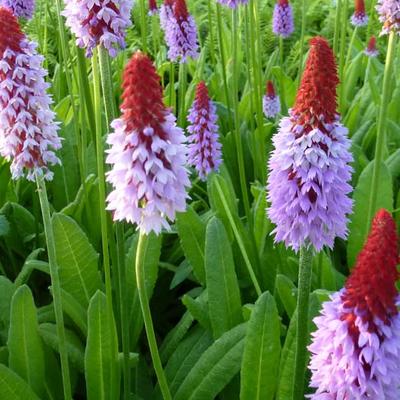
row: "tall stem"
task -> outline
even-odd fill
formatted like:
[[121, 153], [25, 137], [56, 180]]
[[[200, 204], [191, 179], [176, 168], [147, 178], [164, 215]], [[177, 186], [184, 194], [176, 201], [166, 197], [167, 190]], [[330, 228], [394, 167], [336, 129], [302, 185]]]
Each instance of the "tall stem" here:
[[170, 65], [170, 79], [169, 86], [170, 84], [169, 91], [169, 105], [171, 109], [175, 111], [175, 105], [176, 107], [175, 100], [175, 65], [171, 60]]
[[351, 55], [352, 50], [354, 45], [356, 34], [357, 36], [358, 27], [356, 26], [353, 31], [353, 32], [348, 49], [345, 63], [346, 69], [348, 66], [350, 61]]
[[168, 385], [163, 369], [157, 346], [151, 314], [146, 284], [145, 272], [145, 262], [144, 258], [148, 244], [148, 236], [140, 232], [136, 255], [136, 281], [145, 327], [148, 342], [154, 367], [161, 391], [164, 400], [172, 400], [172, 399]]
[[299, 65], [298, 72], [299, 70], [298, 77], [298, 84], [300, 84], [301, 77], [302, 73], [303, 63], [304, 40], [306, 27], [306, 11], [307, 13], [306, 6], [306, 0], [302, 0], [302, 22], [301, 27], [300, 48]]
[[300, 250], [300, 259], [298, 285], [297, 312], [296, 348], [295, 361], [295, 369], [293, 393], [292, 399], [295, 400], [303, 399], [304, 391], [304, 377], [306, 365], [307, 353], [308, 331], [309, 309], [309, 296], [311, 287], [312, 265], [312, 261], [313, 251], [312, 247], [302, 247]]
[[70, 377], [65, 335], [64, 320], [62, 306], [61, 287], [56, 257], [56, 247], [51, 219], [50, 208], [47, 195], [46, 186], [43, 177], [36, 174], [37, 188], [42, 212], [44, 228], [45, 233], [52, 286], [54, 309], [55, 313], [57, 334], [59, 343], [59, 351], [61, 364], [64, 399], [67, 400], [72, 400]]
[[[117, 222], [116, 226], [117, 248], [117, 264], [118, 286], [118, 304], [120, 320], [120, 327], [123, 356], [123, 372], [124, 394], [124, 399], [129, 400], [130, 396], [131, 379], [130, 368], [130, 343], [127, 296], [125, 260], [124, 235], [123, 225]], [[104, 104], [107, 126], [109, 127], [116, 114], [116, 109], [115, 105], [110, 64], [110, 58], [107, 52], [104, 48], [99, 48], [100, 62], [100, 70]]]
[[238, 10], [233, 8], [232, 13], [232, 39], [233, 51], [232, 55], [233, 71], [233, 97], [234, 109], [235, 131], [236, 145], [240, 184], [241, 187], [243, 203], [247, 219], [250, 223], [250, 208], [246, 182], [243, 148], [240, 130], [239, 109], [239, 102], [238, 97], [239, 93], [238, 84], [239, 77], [237, 56], [238, 50]]
[[345, 57], [345, 51], [347, 35], [347, 30], [348, 22], [347, 24], [348, 8], [348, 0], [343, 0], [343, 6], [341, 19], [342, 23], [341, 25], [340, 40], [339, 66], [339, 74], [341, 82], [341, 87], [340, 91], [342, 92], [343, 86], [344, 86], [342, 81], [343, 81]]
[[147, 19], [146, 21], [147, 13], [145, 1], [146, 0], [140, 0], [140, 4], [141, 24], [141, 42], [142, 48], [145, 53], [147, 53]]
[[92, 59], [92, 68], [94, 91], [94, 106], [96, 130], [96, 145], [97, 167], [99, 194], [99, 206], [101, 231], [102, 241], [103, 261], [105, 280], [107, 304], [111, 315], [112, 315], [112, 291], [108, 237], [107, 216], [105, 200], [105, 195], [106, 191], [105, 186], [104, 161], [103, 134], [101, 104], [102, 104], [101, 91], [101, 86], [98, 62], [98, 50], [95, 48]]
[[379, 113], [377, 128], [377, 134], [374, 166], [371, 186], [369, 206], [368, 217], [368, 223], [370, 223], [376, 210], [377, 197], [378, 193], [379, 180], [381, 169], [381, 165], [383, 161], [383, 156], [385, 145], [386, 124], [388, 107], [390, 96], [390, 90], [392, 75], [392, 71], [395, 55], [396, 35], [394, 31], [390, 32], [384, 72], [382, 98]]
[[179, 126], [184, 129], [185, 119], [185, 104], [186, 90], [187, 82], [186, 63], [182, 62], [181, 62], [179, 66], [179, 102], [178, 100], [179, 106]]
[[344, 0], [337, 0], [336, 8], [335, 21], [335, 28], [334, 32], [333, 49], [335, 55], [336, 55], [338, 51], [339, 40], [340, 34], [341, 25], [342, 7], [342, 1]]
[[211, 0], [208, 0], [207, 4], [208, 8], [208, 22], [209, 26], [210, 44], [210, 54], [212, 65], [215, 65], [216, 63], [214, 45], [214, 30], [212, 16], [212, 11]]
[[226, 103], [228, 108], [230, 128], [231, 131], [233, 131], [233, 120], [231, 104], [228, 85], [227, 81], [226, 66], [226, 61], [224, 45], [222, 33], [223, 32], [222, 27], [221, 7], [219, 3], [216, 4], [217, 10], [217, 14], [218, 38], [220, 54], [221, 62], [221, 66], [225, 96]]

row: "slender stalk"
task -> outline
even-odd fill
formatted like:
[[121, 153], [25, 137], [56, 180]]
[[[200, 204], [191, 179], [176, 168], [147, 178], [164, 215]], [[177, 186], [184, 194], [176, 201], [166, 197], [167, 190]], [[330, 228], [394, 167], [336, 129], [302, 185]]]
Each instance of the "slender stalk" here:
[[304, 399], [304, 379], [307, 355], [308, 330], [309, 312], [309, 296], [311, 287], [312, 265], [313, 250], [311, 246], [310, 248], [302, 247], [300, 250], [300, 259], [298, 285], [297, 312], [296, 350], [295, 359], [295, 368], [293, 394], [292, 400]]
[[221, 66], [225, 96], [226, 103], [228, 108], [230, 127], [230, 129], [233, 133], [233, 118], [230, 98], [227, 80], [226, 67], [226, 60], [224, 46], [223, 38], [222, 34], [223, 30], [222, 26], [221, 7], [219, 3], [216, 4], [217, 14], [217, 26], [219, 46], [221, 62]]
[[169, 105], [172, 110], [175, 110], [175, 105], [176, 107], [175, 100], [175, 66], [173, 62], [170, 62], [170, 78], [169, 97]]
[[[344, 82], [343, 81], [344, 70], [345, 56], [345, 51], [347, 35], [347, 28], [348, 4], [348, 0], [343, 0], [343, 5], [341, 21], [342, 21], [341, 27], [340, 40], [339, 64], [339, 74], [341, 82]], [[342, 83], [340, 91], [342, 92], [343, 87], [343, 83]]]
[[353, 31], [353, 32], [350, 43], [348, 49], [345, 63], [346, 69], [348, 66], [350, 61], [352, 49], [353, 49], [355, 39], [357, 34], [358, 28], [357, 26], [356, 26]]
[[250, 223], [250, 208], [246, 182], [243, 148], [240, 130], [239, 109], [239, 102], [238, 97], [239, 93], [238, 84], [239, 77], [237, 56], [238, 48], [238, 13], [237, 9], [232, 9], [232, 39], [233, 51], [232, 55], [233, 71], [233, 88], [232, 92], [233, 96], [235, 126], [236, 147], [239, 172], [239, 176], [243, 203], [247, 219]]
[[222, 189], [217, 179], [215, 179], [215, 184], [222, 203], [225, 211], [226, 212], [237, 242], [239, 246], [241, 252], [247, 268], [252, 282], [256, 291], [258, 297], [261, 296], [262, 292], [253, 269], [243, 241], [227, 202]]
[[[124, 399], [129, 400], [130, 396], [131, 379], [130, 368], [130, 344], [129, 323], [127, 297], [126, 275], [125, 260], [124, 235], [123, 224], [117, 223], [115, 228], [117, 241], [117, 270], [118, 280], [117, 284], [119, 316], [120, 316], [120, 327], [123, 356], [123, 372], [124, 394]], [[100, 62], [100, 71], [107, 125], [109, 127], [116, 114], [116, 110], [114, 98], [114, 94], [112, 84], [112, 78], [110, 66], [110, 58], [107, 51], [103, 48], [99, 48]]]
[[144, 258], [148, 244], [148, 236], [140, 232], [136, 255], [136, 281], [144, 322], [148, 342], [154, 367], [161, 391], [164, 400], [172, 400], [172, 398], [163, 369], [157, 346], [151, 314], [146, 284], [145, 269], [145, 262]]
[[385, 134], [386, 136], [386, 126], [388, 106], [390, 99], [390, 87], [392, 83], [392, 71], [395, 57], [396, 39], [396, 35], [394, 31], [391, 31], [389, 37], [384, 73], [383, 84], [382, 98], [379, 113], [377, 128], [377, 135], [375, 153], [375, 157], [373, 173], [371, 185], [370, 197], [368, 215], [368, 223], [370, 223], [376, 210], [380, 173], [383, 160], [384, 149], [386, 145]]
[[60, 356], [61, 364], [64, 399], [67, 400], [72, 400], [70, 377], [68, 359], [66, 344], [64, 322], [61, 293], [61, 286], [58, 268], [56, 258], [56, 247], [52, 224], [51, 220], [50, 207], [47, 195], [46, 186], [43, 177], [36, 174], [37, 188], [42, 212], [44, 229], [45, 232], [49, 264], [52, 286], [53, 299], [56, 322], [56, 327], [59, 344], [58, 348]]
[[283, 72], [283, 68], [284, 52], [283, 40], [282, 36], [279, 36], [279, 48], [280, 62], [280, 66]]
[[307, 13], [306, 6], [306, 0], [302, 0], [302, 20], [301, 27], [300, 48], [299, 65], [298, 72], [299, 70], [298, 77], [298, 84], [300, 84], [303, 66], [303, 57], [304, 45], [304, 41], [306, 26], [306, 11]]
[[98, 184], [99, 188], [100, 220], [102, 241], [103, 261], [105, 280], [107, 304], [111, 315], [112, 315], [112, 290], [110, 264], [108, 236], [107, 229], [107, 216], [105, 200], [105, 196], [106, 190], [105, 185], [104, 162], [103, 131], [101, 114], [101, 106], [102, 102], [100, 85], [101, 86], [98, 62], [98, 51], [96, 48], [93, 53], [92, 62], [92, 68], [94, 91], [94, 106], [96, 130], [96, 146], [97, 164]]
[[160, 47], [160, 43], [159, 38], [160, 34], [160, 30], [158, 22], [156, 18], [156, 15], [153, 15], [151, 18], [152, 34], [153, 46], [154, 58], [156, 58], [156, 56]]
[[141, 24], [141, 42], [142, 48], [145, 53], [147, 53], [147, 19], [146, 21], [147, 13], [145, 1], [146, 0], [140, 0], [140, 4]]
[[185, 104], [186, 90], [187, 82], [186, 63], [182, 62], [181, 62], [179, 66], [179, 102], [178, 100], [179, 106], [179, 126], [184, 129], [185, 119]]
[[337, 2], [336, 6], [335, 23], [334, 37], [333, 44], [333, 50], [335, 55], [337, 54], [338, 50], [339, 41], [341, 25], [342, 7], [342, 1], [344, 0], [336, 0]]
[[212, 11], [211, 0], [208, 0], [207, 4], [208, 8], [208, 22], [209, 26], [210, 44], [210, 54], [212, 65], [216, 64], [215, 52], [214, 47], [214, 30], [212, 16]]

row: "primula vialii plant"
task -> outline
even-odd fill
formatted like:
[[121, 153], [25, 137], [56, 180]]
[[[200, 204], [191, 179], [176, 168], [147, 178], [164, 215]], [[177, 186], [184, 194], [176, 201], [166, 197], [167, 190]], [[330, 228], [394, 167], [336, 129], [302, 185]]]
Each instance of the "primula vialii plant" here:
[[375, 216], [369, 236], [346, 283], [345, 288], [331, 295], [330, 300], [323, 304], [321, 315], [314, 319], [317, 329], [312, 335], [313, 341], [309, 348], [312, 354], [310, 368], [312, 372], [311, 387], [316, 388], [316, 393], [310, 397], [314, 400], [337, 399], [362, 399], [396, 400], [400, 398], [399, 373], [400, 338], [400, 318], [398, 310], [400, 299], [396, 286], [398, 276], [397, 265], [399, 261], [398, 239], [393, 218], [387, 211], [382, 209]]
[[356, 27], [360, 27], [365, 26], [368, 24], [368, 17], [366, 14], [365, 9], [365, 5], [364, 0], [355, 0], [355, 9], [351, 19], [352, 24]]
[[125, 40], [126, 30], [131, 24], [130, 14], [133, 2], [129, 0], [64, 0], [65, 4], [65, 9], [62, 14], [66, 17], [66, 24], [76, 36], [76, 44], [80, 47], [85, 49], [88, 57], [92, 55], [93, 50], [96, 46], [100, 45], [108, 51], [110, 56], [114, 57], [118, 54], [119, 50], [125, 48]]
[[288, 1], [289, 0], [279, 0], [275, 5], [273, 16], [273, 30], [274, 34], [283, 38], [287, 38], [293, 33], [294, 29], [294, 20], [292, 8]]
[[31, 19], [34, 13], [35, 9], [35, 0], [0, 0], [0, 5], [10, 9], [16, 17], [20, 18]]
[[131, 59], [125, 69], [123, 79], [123, 102], [121, 106], [122, 116], [112, 122], [114, 132], [108, 136], [107, 142], [111, 146], [106, 161], [112, 168], [107, 177], [108, 182], [114, 187], [108, 198], [108, 209], [113, 211], [114, 220], [124, 220], [136, 224], [141, 231], [147, 234], [153, 231], [160, 234], [162, 228], [170, 228], [167, 219], [174, 221], [176, 212], [185, 211], [187, 194], [186, 189], [190, 184], [186, 167], [187, 151], [183, 130], [176, 126], [175, 117], [163, 104], [160, 79], [150, 59], [143, 52], [137, 52]]
[[267, 118], [275, 118], [277, 114], [281, 111], [280, 99], [278, 95], [276, 93], [273, 83], [269, 80], [267, 83], [266, 88], [266, 92], [263, 98], [263, 109], [264, 113]]

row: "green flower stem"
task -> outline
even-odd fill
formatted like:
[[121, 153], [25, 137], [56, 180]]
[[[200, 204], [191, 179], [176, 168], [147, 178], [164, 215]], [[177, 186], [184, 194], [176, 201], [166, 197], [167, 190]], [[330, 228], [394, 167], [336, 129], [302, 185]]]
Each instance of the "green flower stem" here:
[[354, 44], [358, 29], [358, 27], [356, 26], [353, 31], [353, 32], [350, 43], [348, 49], [345, 64], [346, 68], [347, 68], [350, 62], [351, 54]]
[[105, 280], [107, 304], [109, 308], [110, 315], [112, 315], [112, 291], [110, 263], [108, 235], [107, 216], [105, 198], [106, 189], [105, 184], [104, 161], [103, 131], [102, 122], [102, 111], [101, 107], [102, 103], [101, 92], [101, 86], [98, 59], [98, 49], [95, 49], [93, 53], [92, 62], [92, 68], [94, 92], [94, 106], [96, 129], [96, 144], [97, 166], [97, 170], [99, 190], [100, 219], [102, 240], [103, 262]]
[[146, 7], [145, 0], [140, 0], [140, 4], [141, 24], [141, 42], [142, 48], [144, 53], [147, 53], [147, 19], [146, 21], [147, 15], [147, 11]]
[[312, 267], [313, 248], [302, 247], [300, 250], [300, 259], [298, 285], [297, 312], [296, 348], [295, 359], [295, 368], [293, 394], [292, 400], [304, 399], [304, 378], [306, 366], [308, 334], [309, 306], [309, 296], [311, 287]]
[[178, 122], [179, 127], [184, 128], [185, 122], [185, 99], [186, 95], [187, 77], [187, 72], [186, 63], [182, 62], [181, 62], [179, 66], [179, 102], [178, 100], [179, 108], [179, 124]]
[[333, 50], [335, 55], [337, 54], [338, 50], [341, 25], [342, 9], [342, 1], [344, 0], [337, 0], [336, 10], [335, 19], [334, 39], [333, 42]]
[[250, 223], [250, 208], [246, 180], [244, 160], [242, 140], [240, 131], [239, 108], [239, 101], [238, 97], [239, 93], [238, 84], [239, 76], [237, 55], [238, 51], [238, 34], [239, 36], [238, 28], [238, 13], [237, 9], [232, 9], [232, 42], [233, 50], [232, 54], [233, 72], [233, 88], [232, 92], [233, 96], [235, 126], [235, 133], [237, 157], [240, 183], [242, 194], [242, 199], [247, 219]]
[[214, 45], [215, 44], [214, 40], [214, 36], [213, 17], [211, 2], [211, 0], [207, 0], [208, 12], [208, 22], [209, 26], [210, 44], [209, 43], [211, 61], [212, 65], [216, 65], [216, 61]]
[[57, 334], [59, 343], [58, 348], [60, 356], [61, 364], [64, 399], [66, 400], [72, 400], [70, 377], [68, 359], [66, 344], [64, 322], [61, 293], [61, 286], [58, 268], [56, 258], [56, 247], [51, 219], [50, 207], [47, 195], [46, 186], [43, 177], [36, 174], [37, 188], [42, 212], [44, 229], [45, 233], [47, 247], [50, 272], [52, 287], [53, 299], [56, 323]]
[[396, 41], [396, 35], [394, 31], [391, 31], [389, 37], [384, 73], [382, 98], [379, 113], [377, 128], [377, 134], [374, 165], [369, 202], [368, 221], [370, 224], [376, 209], [380, 174], [384, 151], [386, 144], [386, 127], [388, 107], [390, 99], [390, 92], [392, 81], [392, 71], [395, 57]]
[[[130, 396], [131, 380], [131, 371], [129, 358], [130, 356], [130, 341], [129, 328], [128, 303], [126, 280], [124, 237], [124, 229], [122, 223], [117, 223], [115, 229], [117, 241], [117, 272], [118, 280], [117, 284], [118, 300], [118, 308], [120, 319], [120, 327], [123, 356], [123, 372], [124, 394], [124, 399], [129, 400]], [[99, 48], [100, 64], [100, 71], [103, 94], [104, 105], [108, 130], [111, 123], [114, 119], [116, 115], [116, 107], [114, 99], [114, 93], [112, 85], [112, 78], [110, 64], [110, 58], [107, 51], [103, 48]]]
[[222, 189], [217, 179], [214, 180], [214, 181], [219, 195], [225, 211], [232, 228], [236, 240], [238, 244], [250, 276], [252, 282], [256, 291], [258, 297], [261, 296], [262, 292], [253, 269], [243, 241], [237, 226], [230, 210], [229, 206], [225, 197]]
[[299, 64], [298, 73], [298, 84], [300, 84], [302, 74], [303, 64], [304, 41], [305, 36], [306, 24], [306, 15], [307, 11], [306, 6], [306, 0], [302, 0], [302, 20], [301, 27], [300, 48]]
[[233, 132], [233, 125], [234, 127], [233, 118], [231, 104], [228, 85], [227, 81], [226, 66], [226, 61], [224, 45], [223, 37], [222, 35], [223, 31], [222, 24], [221, 7], [219, 3], [216, 4], [217, 16], [217, 20], [219, 49], [221, 61], [221, 66], [225, 96], [226, 103], [228, 108], [230, 128], [231, 132]]
[[176, 104], [175, 99], [175, 64], [172, 62], [170, 62], [170, 69], [169, 96], [169, 105], [172, 110], [175, 111]]
[[136, 255], [136, 264], [135, 268], [136, 272], [136, 281], [144, 322], [148, 342], [154, 367], [162, 395], [165, 400], [172, 400], [172, 398], [163, 369], [157, 346], [151, 314], [146, 284], [145, 269], [145, 262], [144, 257], [148, 243], [148, 236], [140, 232]]
[[156, 56], [159, 50], [160, 46], [160, 29], [159, 24], [157, 20], [155, 15], [154, 14], [151, 18], [152, 33], [153, 45], [154, 58], [156, 58]]

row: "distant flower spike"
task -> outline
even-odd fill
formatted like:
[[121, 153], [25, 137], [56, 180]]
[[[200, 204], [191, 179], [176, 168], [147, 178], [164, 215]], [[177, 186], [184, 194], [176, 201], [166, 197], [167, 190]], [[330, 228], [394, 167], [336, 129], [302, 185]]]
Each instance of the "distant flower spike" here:
[[147, 234], [152, 231], [159, 233], [163, 227], [169, 229], [167, 219], [174, 221], [176, 212], [185, 211], [187, 194], [185, 188], [191, 186], [185, 166], [187, 161], [187, 152], [183, 130], [175, 125], [175, 117], [163, 104], [160, 79], [153, 64], [145, 54], [137, 52], [128, 63], [125, 69], [123, 79], [123, 103], [121, 107], [122, 116], [111, 123], [115, 131], [109, 135], [107, 141], [110, 146], [106, 162], [113, 166], [106, 179], [114, 187], [107, 199], [108, 205], [107, 209], [114, 212], [114, 220], [124, 220], [137, 224], [139, 230]]
[[373, 35], [369, 40], [368, 45], [364, 52], [367, 56], [372, 57], [377, 57], [379, 54], [379, 52], [377, 48], [376, 47], [376, 39]]
[[283, 38], [287, 38], [293, 33], [294, 29], [294, 21], [293, 14], [291, 6], [287, 0], [279, 0], [275, 5], [273, 16], [273, 30], [274, 34]]
[[86, 49], [86, 54], [88, 57], [92, 56], [93, 49], [99, 45], [104, 47], [109, 52], [110, 56], [115, 57], [118, 53], [120, 49], [125, 48], [125, 40], [126, 30], [131, 24], [130, 16], [133, 0], [64, 0], [65, 4], [65, 9], [62, 13], [66, 18], [66, 24], [77, 37], [76, 43], [80, 47]]
[[16, 18], [9, 9], [0, 7], [0, 153], [6, 160], [11, 161], [11, 172], [14, 179], [24, 176], [33, 181], [36, 173], [48, 180], [52, 179], [53, 175], [48, 166], [59, 164], [60, 160], [55, 156], [55, 150], [61, 149], [61, 141], [57, 134], [58, 125], [54, 120], [56, 115], [49, 109], [52, 101], [46, 91], [50, 85], [43, 80], [47, 73], [41, 65], [44, 58], [36, 53], [36, 43], [29, 42], [21, 30]]
[[168, 37], [167, 39], [168, 32], [167, 30], [170, 25], [170, 21], [173, 16], [173, 9], [174, 1], [176, 0], [164, 0], [160, 8], [160, 24], [165, 34], [167, 42], [168, 42]]
[[35, 9], [35, 0], [0, 0], [0, 6], [3, 6], [7, 8], [11, 9], [15, 16], [19, 18], [31, 19], [33, 16]]
[[272, 81], [268, 81], [267, 84], [266, 89], [266, 93], [263, 98], [263, 109], [264, 113], [267, 118], [275, 118], [277, 114], [281, 111], [280, 99], [278, 95], [276, 95], [274, 87]]
[[301, 246], [313, 246], [319, 251], [325, 245], [332, 248], [336, 236], [345, 238], [347, 234], [347, 215], [351, 212], [352, 202], [348, 195], [352, 189], [349, 183], [352, 169], [349, 164], [352, 160], [350, 150], [350, 141], [347, 136], [347, 129], [340, 123], [336, 108], [336, 87], [339, 82], [333, 53], [326, 40], [320, 37], [316, 37], [310, 40], [311, 48], [294, 107], [289, 112], [289, 116], [281, 119], [279, 131], [273, 138], [275, 148], [269, 161], [268, 198], [271, 204], [268, 213], [271, 220], [275, 225], [276, 241], [284, 241], [286, 245], [297, 251]]
[[158, 9], [156, 0], [149, 0], [148, 3], [149, 11], [149, 15], [154, 15], [158, 13]]
[[354, 26], [359, 27], [366, 26], [368, 23], [368, 17], [366, 14], [365, 9], [365, 5], [364, 0], [355, 0], [355, 10], [351, 18], [351, 21]]
[[313, 341], [309, 348], [312, 356], [309, 368], [312, 372], [311, 387], [317, 388], [316, 393], [310, 396], [312, 400], [340, 399], [379, 400], [396, 400], [400, 398], [399, 373], [400, 338], [400, 317], [398, 311], [400, 300], [395, 284], [398, 277], [397, 266], [399, 259], [398, 239], [393, 218], [386, 210], [379, 210], [374, 219], [370, 234], [360, 254], [344, 289], [335, 293], [322, 306], [321, 316], [314, 319], [317, 329], [312, 335]]
[[378, 0], [376, 8], [378, 12], [379, 16], [379, 20], [382, 22], [383, 26], [381, 31], [381, 35], [389, 34], [391, 30], [400, 35], [400, 0]]
[[218, 140], [218, 127], [216, 124], [217, 119], [216, 108], [212, 101], [210, 100], [207, 87], [204, 80], [197, 85], [195, 100], [189, 114], [188, 119], [191, 124], [187, 129], [191, 135], [188, 139], [191, 144], [189, 146], [189, 164], [194, 166], [201, 179], [205, 180], [208, 174], [213, 171], [217, 171], [221, 162], [221, 145]]
[[248, 0], [217, 0], [220, 4], [228, 6], [231, 8], [235, 8], [242, 4], [247, 4], [248, 2]]
[[173, 0], [172, 11], [169, 8], [171, 3], [164, 4], [163, 19], [162, 25], [165, 33], [165, 37], [169, 48], [168, 53], [168, 58], [172, 61], [177, 61], [178, 59], [183, 63], [187, 62], [188, 58], [198, 58], [197, 28], [193, 17], [189, 14], [185, 0]]

